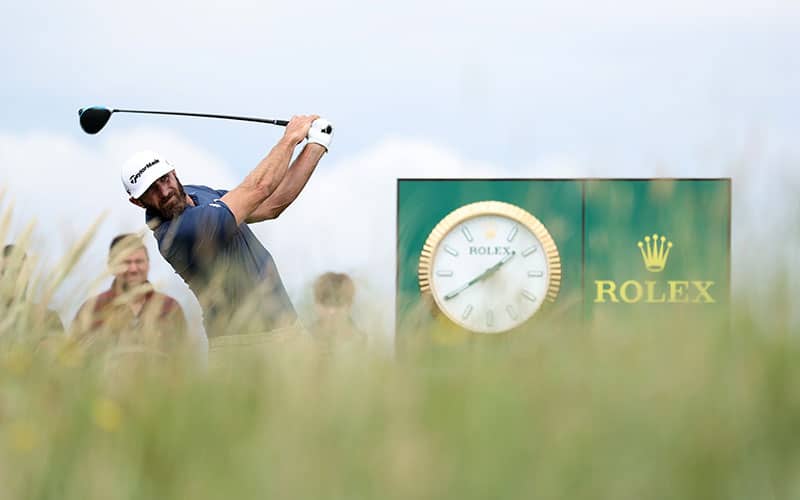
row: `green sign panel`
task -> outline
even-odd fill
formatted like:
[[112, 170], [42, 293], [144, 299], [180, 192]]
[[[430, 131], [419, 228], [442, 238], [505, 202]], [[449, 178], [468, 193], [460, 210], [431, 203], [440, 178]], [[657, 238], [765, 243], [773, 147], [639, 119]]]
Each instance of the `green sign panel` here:
[[729, 303], [731, 179], [696, 179], [606, 180], [602, 179], [542, 180], [428, 180], [402, 179], [398, 181], [396, 328], [399, 348], [409, 341], [449, 344], [483, 338], [532, 333], [559, 323], [574, 322], [586, 325], [613, 325], [623, 321], [668, 321], [677, 315], [701, 318], [720, 318]]

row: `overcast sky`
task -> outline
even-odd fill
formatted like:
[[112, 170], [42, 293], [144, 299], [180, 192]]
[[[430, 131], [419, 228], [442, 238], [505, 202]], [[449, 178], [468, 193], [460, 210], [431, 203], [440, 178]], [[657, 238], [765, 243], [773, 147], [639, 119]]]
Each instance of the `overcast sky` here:
[[[780, 245], [751, 245], [756, 237], [772, 242], [787, 223], [796, 222], [800, 125], [800, 2], [742, 0], [682, 1], [436, 2], [409, 1], [390, 3], [350, 1], [293, 3], [197, 0], [190, 2], [40, 2], [3, 5], [0, 20], [2, 113], [0, 117], [0, 186], [6, 187], [16, 209], [12, 240], [34, 216], [38, 222], [34, 241], [44, 255], [57, 255], [103, 211], [108, 215], [80, 270], [85, 276], [100, 270], [108, 239], [118, 232], [142, 229], [142, 213], [126, 202], [119, 178], [119, 164], [137, 149], [154, 148], [176, 164], [182, 181], [232, 188], [279, 138], [280, 128], [221, 121], [118, 115], [98, 136], [83, 135], [77, 124], [77, 108], [88, 105], [226, 113], [278, 118], [311, 111], [328, 117], [337, 126], [333, 147], [298, 202], [278, 221], [256, 227], [274, 256], [292, 297], [299, 303], [316, 273], [334, 268], [355, 274], [374, 299], [393, 305], [395, 178], [402, 177], [734, 176], [734, 259], [742, 269], [767, 252], [797, 262], [797, 254]], [[196, 308], [180, 280], [156, 256], [152, 277], [191, 309]], [[77, 304], [73, 293], [59, 295], [59, 311], [68, 322]], [[352, 251], [366, 242], [372, 247], [366, 254]], [[315, 247], [314, 237], [325, 241], [324, 252]]]

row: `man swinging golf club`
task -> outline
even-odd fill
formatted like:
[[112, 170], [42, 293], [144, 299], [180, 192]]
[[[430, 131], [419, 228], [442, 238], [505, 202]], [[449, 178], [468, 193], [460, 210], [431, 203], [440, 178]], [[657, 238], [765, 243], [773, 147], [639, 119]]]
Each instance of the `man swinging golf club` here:
[[[296, 314], [271, 256], [247, 225], [276, 218], [297, 198], [330, 144], [333, 132], [330, 123], [314, 114], [292, 117], [279, 141], [238, 186], [229, 191], [198, 185], [182, 185], [172, 165], [151, 150], [136, 153], [122, 168], [122, 181], [132, 203], [146, 209], [146, 219], [156, 238], [160, 252], [193, 291], [202, 307], [206, 332], [209, 338], [209, 360], [211, 365], [230, 364], [244, 354], [269, 350], [274, 340], [295, 337], [301, 330]], [[294, 150], [305, 138], [308, 142], [290, 165]]]

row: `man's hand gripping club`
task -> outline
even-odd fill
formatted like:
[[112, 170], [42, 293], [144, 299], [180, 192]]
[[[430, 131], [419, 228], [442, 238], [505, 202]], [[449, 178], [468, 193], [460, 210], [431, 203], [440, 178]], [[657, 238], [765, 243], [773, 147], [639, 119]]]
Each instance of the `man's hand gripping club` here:
[[[292, 118], [286, 128], [283, 136], [270, 152], [241, 183], [222, 198], [231, 210], [238, 224], [245, 222], [251, 223], [275, 218], [296, 199], [322, 156], [328, 149], [331, 143], [333, 128], [329, 121], [322, 119], [317, 115], [300, 115]], [[309, 140], [307, 145], [289, 169], [289, 163], [296, 147], [304, 139]]]

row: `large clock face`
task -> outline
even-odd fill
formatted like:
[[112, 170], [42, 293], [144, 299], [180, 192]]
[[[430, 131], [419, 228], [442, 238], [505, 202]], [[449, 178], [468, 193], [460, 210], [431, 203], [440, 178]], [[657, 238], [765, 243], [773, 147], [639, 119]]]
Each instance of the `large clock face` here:
[[530, 214], [519, 207], [499, 202], [479, 202], [462, 207], [449, 215], [431, 232], [420, 262], [420, 281], [424, 292], [431, 292], [439, 309], [453, 322], [470, 331], [481, 333], [498, 333], [507, 331], [521, 325], [533, 316], [546, 300], [554, 300], [560, 281], [560, 265], [555, 244], [544, 226]]

